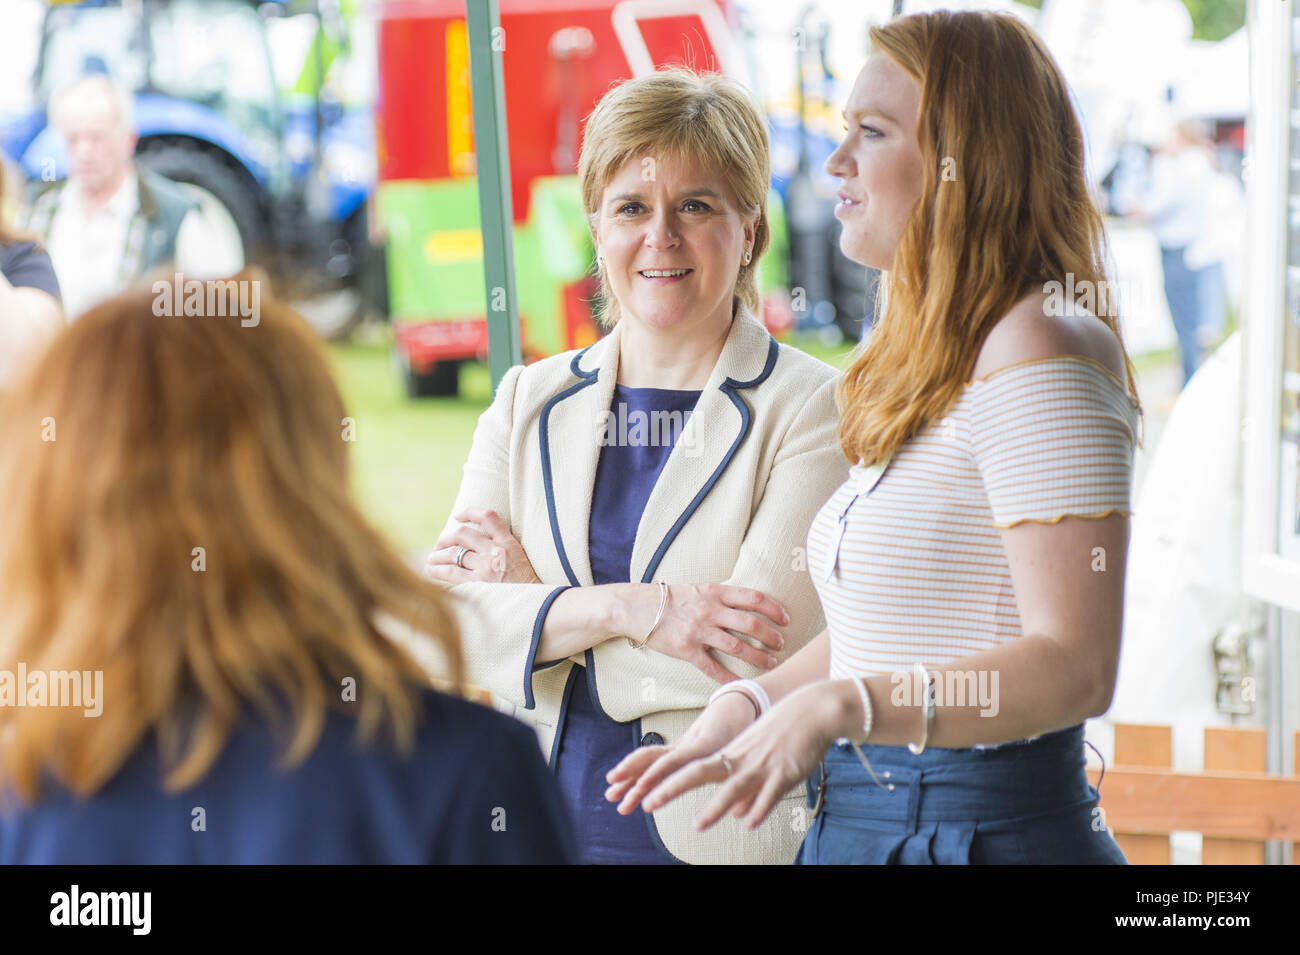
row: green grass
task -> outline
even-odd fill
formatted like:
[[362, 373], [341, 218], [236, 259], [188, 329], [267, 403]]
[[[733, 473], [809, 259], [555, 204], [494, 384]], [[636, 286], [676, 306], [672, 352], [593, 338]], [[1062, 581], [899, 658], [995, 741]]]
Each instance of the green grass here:
[[827, 345], [811, 335], [792, 335], [786, 339], [785, 343], [797, 347], [839, 370], [843, 370], [846, 366], [848, 357], [856, 343], [847, 340], [835, 345]]
[[329, 346], [348, 414], [355, 420], [355, 441], [352, 446], [353, 490], [364, 512], [404, 555], [432, 547], [446, 521], [458, 490], [477, 419], [490, 402], [490, 377], [485, 365], [473, 364], [462, 367], [460, 397], [408, 399], [390, 362], [388, 331], [384, 329], [348, 343]]

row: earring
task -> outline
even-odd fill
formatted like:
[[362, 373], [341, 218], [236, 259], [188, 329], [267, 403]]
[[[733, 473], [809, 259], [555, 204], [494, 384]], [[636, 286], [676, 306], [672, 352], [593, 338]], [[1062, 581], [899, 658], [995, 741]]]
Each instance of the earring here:
[[744, 262], [746, 265], [750, 263], [751, 257], [751, 252], [747, 250], [744, 257]]

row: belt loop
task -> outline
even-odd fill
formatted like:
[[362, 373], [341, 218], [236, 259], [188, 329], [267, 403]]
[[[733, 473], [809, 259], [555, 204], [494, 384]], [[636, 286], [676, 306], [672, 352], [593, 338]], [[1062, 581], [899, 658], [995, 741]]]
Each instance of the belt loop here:
[[919, 806], [924, 773], [923, 769], [918, 768], [914, 779], [909, 780], [908, 805], [907, 812], [907, 834], [911, 836], [917, 833], [919, 818]]

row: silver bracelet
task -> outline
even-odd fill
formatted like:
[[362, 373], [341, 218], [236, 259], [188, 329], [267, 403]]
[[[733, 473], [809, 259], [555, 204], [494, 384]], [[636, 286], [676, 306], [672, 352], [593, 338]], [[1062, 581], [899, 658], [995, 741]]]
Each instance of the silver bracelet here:
[[656, 615], [652, 624], [646, 635], [639, 643], [634, 641], [631, 637], [627, 637], [629, 645], [635, 649], [641, 649], [646, 645], [661, 621], [668, 601], [668, 585], [661, 580], [658, 584], [660, 588], [660, 600]]
[[869, 737], [873, 723], [873, 709], [865, 686], [865, 682], [863, 678], [854, 677], [852, 681], [859, 695], [864, 710], [863, 737], [864, 743]]
[[923, 731], [921, 740], [919, 744], [910, 742], [907, 745], [910, 752], [914, 755], [921, 755], [927, 746], [930, 728], [935, 716], [935, 700], [929, 672], [923, 664], [917, 663], [916, 669], [921, 681], [922, 687]]
[[[864, 741], [868, 738], [873, 724], [873, 711], [863, 678], [853, 677], [852, 681], [860, 697], [864, 711], [863, 734]], [[847, 743], [851, 746], [860, 762], [870, 775], [874, 783], [879, 787], [892, 792], [895, 788], [893, 783], [886, 784], [882, 783], [862, 751], [858, 743], [843, 736], [838, 742]], [[890, 774], [887, 770], [884, 777], [889, 778]]]

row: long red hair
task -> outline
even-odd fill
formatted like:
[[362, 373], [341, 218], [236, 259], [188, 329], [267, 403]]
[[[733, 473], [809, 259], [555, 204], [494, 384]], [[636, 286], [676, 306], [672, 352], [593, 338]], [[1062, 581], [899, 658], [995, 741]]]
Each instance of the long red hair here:
[[[853, 358], [838, 387], [841, 446], [848, 460], [870, 464], [887, 459], [907, 440], [941, 418], [959, 398], [990, 329], [1027, 293], [1073, 274], [1072, 288], [1108, 289], [1104, 224], [1086, 182], [1082, 131], [1059, 67], [1036, 34], [1011, 14], [941, 11], [903, 17], [869, 31], [874, 49], [886, 54], [919, 83], [921, 94], [916, 134], [924, 165], [924, 189], [907, 222], [887, 279], [886, 303], [870, 338]], [[1118, 318], [1111, 309], [1097, 315], [1119, 337]], [[1133, 368], [1126, 355], [1128, 388], [1136, 400]]]
[[[441, 587], [419, 578], [371, 527], [349, 497], [346, 412], [315, 333], [291, 310], [262, 295], [256, 324], [219, 314], [160, 316], [175, 294], [169, 281], [97, 305], [69, 327], [16, 383], [0, 407], [0, 608], [0, 669], [103, 671], [102, 715], [88, 719], [80, 708], [0, 707], [0, 787], [31, 801], [45, 772], [78, 795], [96, 792], [146, 737], [157, 737], [169, 790], [184, 788], [206, 774], [243, 711], [260, 710], [286, 737], [285, 764], [296, 764], [313, 750], [330, 708], [355, 716], [363, 739], [385, 729], [398, 746], [410, 745], [418, 716], [418, 693], [430, 678], [388, 634], [392, 621], [432, 637], [446, 661], [449, 685], [459, 688], [462, 671], [458, 643]], [[243, 273], [237, 282], [265, 282], [254, 273]]]

